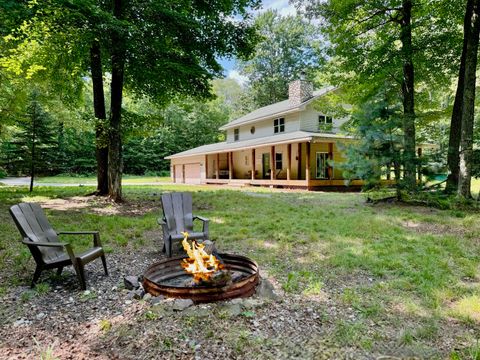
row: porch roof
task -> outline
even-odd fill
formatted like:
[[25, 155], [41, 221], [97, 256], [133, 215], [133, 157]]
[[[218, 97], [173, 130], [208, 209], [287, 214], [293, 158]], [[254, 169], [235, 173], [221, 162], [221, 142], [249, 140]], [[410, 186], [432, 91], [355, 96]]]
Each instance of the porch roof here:
[[249, 149], [259, 147], [276, 145], [320, 140], [345, 139], [352, 139], [354, 137], [336, 134], [299, 131], [286, 133], [265, 137], [233, 142], [223, 142], [205, 145], [165, 157], [165, 159], [172, 159], [200, 155], [204, 155]]

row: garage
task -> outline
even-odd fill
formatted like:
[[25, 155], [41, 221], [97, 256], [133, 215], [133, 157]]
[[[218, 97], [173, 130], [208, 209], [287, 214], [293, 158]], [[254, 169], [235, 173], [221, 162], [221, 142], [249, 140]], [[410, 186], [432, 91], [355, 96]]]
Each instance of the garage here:
[[173, 166], [174, 170], [174, 178], [176, 183], [182, 183], [184, 182], [183, 175], [183, 166], [181, 165], [175, 165], [177, 166]]
[[200, 172], [201, 174], [200, 167], [200, 163], [195, 163], [191, 164], [185, 164], [184, 166], [185, 170], [184, 175], [185, 173], [185, 180], [184, 182], [188, 184], [200, 184]]

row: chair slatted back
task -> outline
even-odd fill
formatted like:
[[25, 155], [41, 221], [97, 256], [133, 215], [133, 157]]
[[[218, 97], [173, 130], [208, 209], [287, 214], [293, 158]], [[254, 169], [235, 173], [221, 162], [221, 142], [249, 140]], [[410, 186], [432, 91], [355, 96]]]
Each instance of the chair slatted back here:
[[[49, 223], [40, 205], [33, 203], [21, 203], [13, 206], [10, 209], [10, 213], [15, 223], [23, 238], [25, 238], [33, 242], [58, 242], [58, 237], [55, 231]], [[37, 253], [33, 253], [35, 261], [40, 260], [45, 261], [52, 260], [63, 254], [62, 248], [38, 247], [31, 247], [29, 248]], [[42, 259], [38, 259], [39, 255]]]
[[190, 193], [167, 193], [162, 195], [162, 204], [165, 220], [170, 234], [179, 234], [183, 231], [193, 232], [192, 197]]

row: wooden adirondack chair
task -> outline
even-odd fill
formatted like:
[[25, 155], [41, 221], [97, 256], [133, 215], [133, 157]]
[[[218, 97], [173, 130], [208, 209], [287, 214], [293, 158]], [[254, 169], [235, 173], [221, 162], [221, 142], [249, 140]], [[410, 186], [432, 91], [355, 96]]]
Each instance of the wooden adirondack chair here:
[[[172, 256], [172, 243], [176, 241], [180, 242], [185, 237], [180, 233], [185, 231], [189, 232], [189, 239], [202, 240], [207, 240], [209, 236], [208, 231], [209, 220], [199, 216], [192, 215], [192, 197], [190, 193], [164, 193], [161, 198], [164, 217], [158, 219], [158, 223], [162, 226], [164, 243], [163, 250], [167, 254], [168, 258]], [[193, 232], [193, 221], [197, 219], [203, 222], [202, 232]]]
[[[106, 276], [108, 273], [104, 250], [101, 245], [99, 233], [97, 231], [61, 232], [56, 232], [49, 223], [42, 209], [38, 204], [32, 203], [21, 203], [10, 207], [10, 213], [15, 223], [23, 238], [22, 243], [28, 246], [36, 263], [36, 267], [31, 286], [33, 287], [39, 278], [42, 271], [46, 269], [57, 269], [57, 274], [61, 274], [63, 267], [73, 265], [82, 289], [86, 290], [86, 283], [84, 271], [85, 265], [97, 258], [101, 258]], [[93, 247], [79, 254], [74, 253], [70, 244], [63, 242], [59, 242], [58, 234], [71, 235], [89, 234], [93, 235]]]

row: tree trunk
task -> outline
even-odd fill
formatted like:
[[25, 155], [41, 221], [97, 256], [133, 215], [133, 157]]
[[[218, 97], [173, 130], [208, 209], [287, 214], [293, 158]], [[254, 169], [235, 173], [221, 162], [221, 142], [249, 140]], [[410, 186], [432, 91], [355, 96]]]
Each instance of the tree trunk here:
[[95, 118], [97, 119], [95, 127], [96, 131], [96, 150], [97, 172], [97, 186], [96, 195], [108, 195], [108, 139], [106, 135], [105, 123], [106, 117], [105, 100], [103, 86], [103, 73], [101, 59], [100, 43], [94, 39], [90, 51], [90, 55], [91, 69]]
[[463, 95], [463, 104], [461, 120], [461, 138], [460, 143], [459, 174], [458, 195], [465, 198], [471, 198], [471, 174], [473, 146], [474, 110], [475, 98], [476, 70], [477, 65], [480, 25], [480, 0], [469, 0], [468, 3], [473, 2], [473, 7], [471, 17], [468, 24], [469, 29], [464, 35], [466, 39], [464, 43], [465, 47], [465, 65]]
[[31, 163], [30, 176], [31, 176], [30, 183], [29, 192], [33, 191], [34, 178], [35, 174], [35, 155], [36, 157], [35, 150], [36, 135], [37, 127], [37, 122], [36, 124], [37, 118], [37, 108], [36, 104], [34, 104], [32, 118], [32, 136], [31, 157]]
[[414, 74], [412, 41], [411, 24], [411, 20], [412, 0], [403, 0], [402, 3], [401, 33], [400, 38], [402, 44], [403, 70], [402, 90], [404, 115], [403, 118], [404, 144], [404, 179], [407, 189], [411, 190], [415, 189], [416, 183], [416, 162], [415, 139], [415, 118], [414, 95]]
[[[123, 166], [122, 161], [122, 134], [121, 123], [122, 95], [124, 78], [125, 50], [123, 37], [119, 30], [117, 29], [112, 32], [111, 38], [112, 42], [112, 49], [111, 62], [112, 70], [111, 93], [111, 107], [109, 119], [109, 137], [108, 160], [109, 196], [116, 202], [122, 202], [122, 191], [121, 186], [122, 170]], [[121, 19], [122, 15], [122, 0], [115, 0], [113, 4], [113, 11], [114, 15], [117, 19]]]
[[467, 3], [464, 21], [464, 36], [462, 53], [455, 99], [451, 118], [449, 140], [447, 162], [449, 173], [447, 179], [445, 191], [447, 193], [453, 193], [458, 191], [459, 171], [459, 150], [461, 135], [461, 121], [463, 105], [463, 97], [465, 68], [466, 46], [467, 35], [465, 37], [469, 30], [469, 23], [471, 19], [473, 10], [473, 1], [468, 1]]

